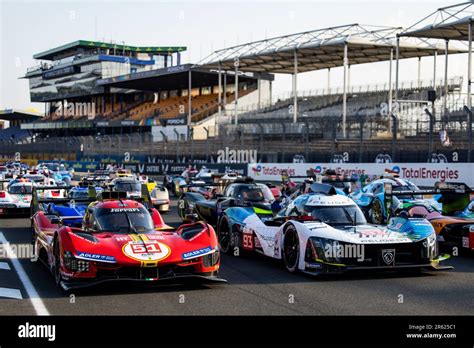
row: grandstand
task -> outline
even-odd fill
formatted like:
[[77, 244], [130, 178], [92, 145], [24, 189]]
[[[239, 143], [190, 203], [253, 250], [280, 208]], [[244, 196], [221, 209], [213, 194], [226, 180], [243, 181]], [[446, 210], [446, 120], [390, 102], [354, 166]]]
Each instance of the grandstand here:
[[[219, 107], [217, 74], [208, 69], [193, 68], [191, 64], [181, 64], [181, 54], [186, 48], [181, 46], [173, 47], [138, 47], [80, 40], [33, 55], [40, 61], [39, 66], [29, 69], [25, 77], [29, 80], [31, 101], [45, 102], [46, 116], [41, 120], [22, 127], [36, 133], [57, 135], [74, 134], [96, 134], [98, 127], [103, 134], [145, 132], [151, 132], [150, 127], [166, 124], [185, 125], [190, 122], [199, 122], [216, 113]], [[257, 80], [251, 73], [240, 77], [238, 85], [240, 99], [256, 90]], [[230, 73], [227, 78], [227, 84], [220, 90], [225, 93], [227, 103], [220, 102], [223, 108], [234, 100], [234, 77]], [[179, 130], [183, 134], [189, 132], [184, 129]], [[263, 77], [271, 80], [272, 76]]]

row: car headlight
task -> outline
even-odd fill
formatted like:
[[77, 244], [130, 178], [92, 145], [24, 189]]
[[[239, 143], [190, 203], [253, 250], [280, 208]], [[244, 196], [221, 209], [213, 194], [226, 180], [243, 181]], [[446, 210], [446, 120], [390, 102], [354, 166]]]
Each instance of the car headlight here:
[[426, 239], [428, 244], [428, 246], [432, 246], [436, 241], [436, 233], [434, 233], [430, 234]]
[[68, 251], [65, 251], [63, 257], [63, 263], [66, 268], [71, 271], [78, 272], [88, 272], [90, 268], [90, 262], [85, 260], [81, 260], [74, 257], [72, 253]]
[[423, 245], [426, 249], [427, 254], [427, 258], [431, 259], [436, 257], [438, 253], [437, 234], [434, 232], [428, 236], [423, 242]]
[[338, 251], [341, 246], [339, 242], [335, 240], [325, 238], [315, 237], [311, 237], [310, 240], [316, 253], [316, 258], [320, 259], [325, 262], [332, 263], [338, 263], [341, 261], [338, 257]]
[[210, 254], [203, 256], [203, 263], [204, 267], [209, 267], [213, 266], [217, 264], [219, 260], [219, 252], [217, 249], [216, 251]]

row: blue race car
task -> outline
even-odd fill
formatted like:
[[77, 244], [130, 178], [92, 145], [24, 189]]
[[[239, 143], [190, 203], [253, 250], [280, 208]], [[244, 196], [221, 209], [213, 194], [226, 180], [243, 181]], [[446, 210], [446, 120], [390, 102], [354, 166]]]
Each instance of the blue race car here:
[[[383, 224], [387, 219], [389, 215], [386, 208], [385, 199], [385, 185], [390, 183], [394, 194], [392, 195], [398, 198], [400, 201], [409, 200], [416, 200], [423, 199], [421, 195], [416, 193], [421, 191], [416, 185], [409, 181], [393, 177], [375, 179], [364, 187], [350, 194], [349, 196], [361, 209], [364, 213], [368, 221], [374, 224]], [[398, 193], [403, 193], [402, 197], [397, 197]], [[411, 195], [407, 195], [407, 193], [414, 193]]]
[[[43, 208], [48, 214], [61, 217], [65, 225], [72, 227], [77, 227], [81, 226], [83, 217], [88, 205], [95, 197], [97, 193], [98, 193], [104, 190], [99, 187], [91, 188], [84, 186], [80, 187], [73, 187], [68, 193], [68, 198], [63, 200], [51, 200], [53, 201], [39, 200]], [[96, 191], [91, 193], [91, 189]]]

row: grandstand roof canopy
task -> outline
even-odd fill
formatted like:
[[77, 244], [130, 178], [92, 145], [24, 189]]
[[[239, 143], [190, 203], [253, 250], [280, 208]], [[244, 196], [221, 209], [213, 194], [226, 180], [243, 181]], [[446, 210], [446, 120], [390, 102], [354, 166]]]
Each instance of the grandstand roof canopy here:
[[[157, 92], [165, 90], [174, 90], [187, 89], [189, 78], [188, 73], [190, 68], [192, 68], [192, 88], [205, 87], [218, 84], [218, 72], [199, 67], [193, 67], [192, 64], [181, 65], [118, 76], [97, 81], [98, 85], [113, 87]], [[255, 80], [255, 77], [243, 75], [239, 75], [239, 81], [247, 81]], [[228, 84], [234, 83], [234, 75], [228, 74], [227, 81]], [[274, 75], [265, 74], [264, 78], [272, 80]]]
[[0, 120], [13, 121], [32, 121], [37, 120], [44, 116], [43, 114], [27, 111], [23, 111], [11, 109], [6, 109], [4, 110], [0, 110]]
[[82, 40], [78, 40], [73, 42], [60, 46], [51, 49], [34, 55], [33, 58], [37, 59], [52, 60], [59, 56], [65, 56], [69, 53], [73, 54], [79, 49], [83, 49], [88, 50], [96, 48], [109, 49], [115, 49], [119, 52], [124, 52], [126, 54], [130, 52], [160, 54], [170, 54], [185, 51], [187, 48], [183, 46], [134, 46], [122, 44], [108, 43], [96, 41]]
[[[201, 61], [199, 65], [206, 68], [218, 69], [219, 62], [222, 70], [235, 70], [235, 59], [239, 58], [239, 71], [251, 72], [294, 73], [294, 54], [296, 50], [298, 62], [298, 72], [304, 72], [335, 67], [343, 66], [344, 48], [347, 43], [349, 65], [385, 61], [390, 60], [390, 48], [396, 48], [396, 36], [403, 28], [372, 26], [364, 26], [357, 24], [348, 25], [292, 34], [248, 43], [216, 51]], [[426, 40], [411, 38], [400, 39], [400, 48], [399, 59], [434, 55], [435, 51], [444, 55], [444, 45]], [[466, 53], [464, 49], [451, 45], [448, 53]]]
[[401, 33], [400, 36], [404, 36], [425, 38], [442, 39], [468, 41], [469, 23], [474, 22], [474, 5], [472, 0], [470, 1], [442, 8], [441, 8], [422, 19]]

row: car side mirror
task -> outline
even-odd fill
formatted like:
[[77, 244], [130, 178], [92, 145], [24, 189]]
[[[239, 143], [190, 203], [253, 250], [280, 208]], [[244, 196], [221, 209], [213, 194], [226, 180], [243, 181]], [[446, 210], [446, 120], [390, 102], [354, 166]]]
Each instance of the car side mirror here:
[[194, 214], [186, 214], [184, 220], [187, 223], [192, 223], [197, 221], [198, 219], [198, 215], [193, 213]]

